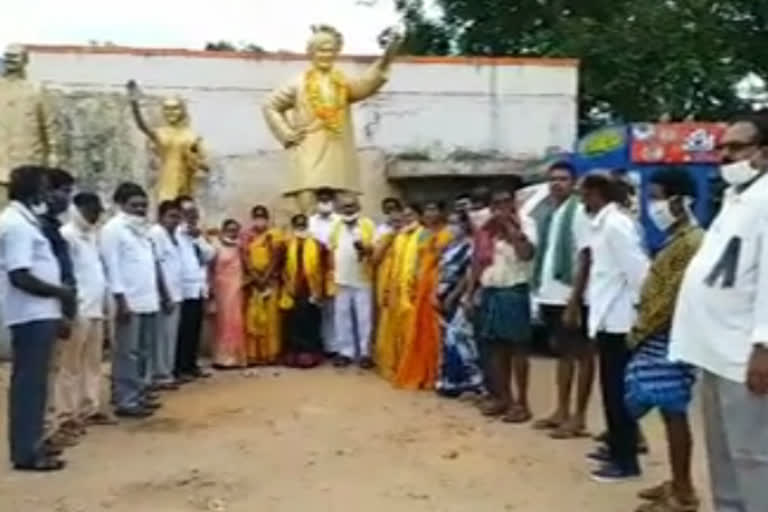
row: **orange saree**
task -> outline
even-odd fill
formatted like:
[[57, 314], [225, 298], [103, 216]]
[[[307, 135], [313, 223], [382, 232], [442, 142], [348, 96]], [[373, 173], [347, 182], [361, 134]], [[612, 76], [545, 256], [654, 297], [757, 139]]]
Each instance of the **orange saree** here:
[[412, 314], [405, 325], [404, 340], [401, 356], [393, 384], [398, 388], [416, 390], [433, 388], [438, 375], [441, 340], [438, 312], [435, 307], [440, 255], [450, 241], [451, 235], [447, 229], [442, 228], [435, 231], [423, 230], [418, 241], [418, 259], [416, 264], [415, 289]]

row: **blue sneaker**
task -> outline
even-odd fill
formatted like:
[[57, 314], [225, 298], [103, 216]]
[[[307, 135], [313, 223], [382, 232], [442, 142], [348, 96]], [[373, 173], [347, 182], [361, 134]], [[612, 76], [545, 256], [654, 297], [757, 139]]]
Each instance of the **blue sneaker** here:
[[612, 463], [608, 463], [603, 465], [600, 469], [596, 470], [591, 473], [592, 480], [601, 483], [618, 483], [632, 481], [640, 478], [641, 472], [639, 468], [625, 469], [618, 466]]
[[586, 455], [587, 460], [594, 462], [603, 463], [612, 463], [613, 460], [607, 447], [599, 446], [595, 450], [591, 452]]

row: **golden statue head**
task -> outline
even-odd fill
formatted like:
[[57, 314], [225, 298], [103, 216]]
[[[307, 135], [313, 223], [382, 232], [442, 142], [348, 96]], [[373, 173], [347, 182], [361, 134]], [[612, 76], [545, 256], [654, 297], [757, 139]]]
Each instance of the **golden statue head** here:
[[327, 25], [314, 25], [311, 27], [313, 34], [307, 44], [307, 52], [311, 59], [313, 66], [320, 71], [328, 71], [332, 69], [335, 62], [343, 47], [343, 36], [338, 30], [331, 26]]
[[26, 50], [22, 45], [16, 44], [7, 45], [3, 55], [4, 67], [4, 76], [16, 76], [23, 77], [25, 74], [25, 69], [28, 62], [28, 55]]
[[187, 113], [185, 101], [178, 97], [169, 97], [164, 99], [162, 106], [163, 114], [166, 121], [169, 125], [176, 126], [183, 125], [187, 120]]

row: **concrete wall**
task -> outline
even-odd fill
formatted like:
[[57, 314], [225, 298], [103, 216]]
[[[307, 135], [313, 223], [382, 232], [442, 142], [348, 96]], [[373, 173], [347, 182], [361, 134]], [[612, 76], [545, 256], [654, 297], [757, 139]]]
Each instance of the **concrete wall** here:
[[[210, 222], [217, 222], [227, 215], [243, 215], [255, 202], [264, 202], [280, 210], [288, 205], [278, 199], [287, 162], [284, 154], [265, 127], [259, 108], [269, 90], [300, 74], [309, 65], [303, 57], [291, 55], [246, 56], [239, 54], [156, 50], [76, 48], [70, 47], [30, 47], [29, 78], [42, 81], [57, 92], [57, 107], [72, 167], [105, 193], [121, 178], [152, 180], [152, 162], [144, 140], [132, 125], [123, 92], [126, 80], [137, 79], [148, 97], [145, 107], [148, 118], [158, 120], [160, 97], [176, 93], [186, 99], [193, 124], [205, 139], [214, 159], [214, 167], [203, 194]], [[417, 154], [433, 163], [449, 160], [459, 153], [487, 154], [519, 161], [536, 160], [551, 147], [570, 148], [576, 134], [577, 67], [574, 61], [563, 60], [406, 58], [396, 63], [390, 81], [380, 95], [354, 108], [361, 161], [365, 208], [375, 212], [380, 199], [393, 191], [386, 177], [387, 162], [401, 154]], [[350, 74], [362, 72], [372, 59], [350, 57], [340, 64]]]

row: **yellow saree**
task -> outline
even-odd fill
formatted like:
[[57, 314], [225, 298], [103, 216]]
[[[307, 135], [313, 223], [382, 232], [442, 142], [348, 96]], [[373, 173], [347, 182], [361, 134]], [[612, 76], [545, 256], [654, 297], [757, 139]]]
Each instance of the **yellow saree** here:
[[245, 259], [250, 282], [246, 312], [246, 353], [248, 365], [275, 364], [281, 353], [280, 311], [279, 306], [280, 294], [278, 272], [282, 249], [282, 236], [278, 230], [271, 229], [261, 233], [252, 233], [244, 246]]

